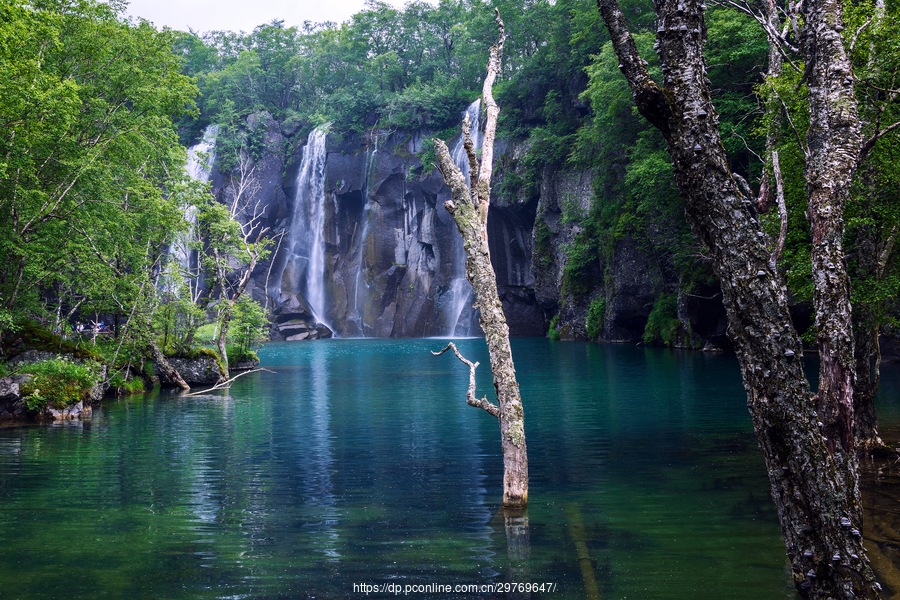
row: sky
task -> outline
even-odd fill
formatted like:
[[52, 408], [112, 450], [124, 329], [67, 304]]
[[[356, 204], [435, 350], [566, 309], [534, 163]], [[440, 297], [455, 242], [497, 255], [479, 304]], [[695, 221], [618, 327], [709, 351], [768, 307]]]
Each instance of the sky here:
[[[129, 16], [142, 17], [152, 22], [159, 28], [165, 26], [184, 31], [190, 28], [198, 32], [213, 30], [251, 31], [258, 25], [270, 22], [274, 19], [283, 19], [287, 27], [301, 24], [306, 20], [317, 22], [329, 20], [339, 23], [345, 21], [364, 8], [364, 0], [130, 0], [127, 12]], [[388, 0], [389, 3], [400, 8], [405, 2], [398, 0]]]

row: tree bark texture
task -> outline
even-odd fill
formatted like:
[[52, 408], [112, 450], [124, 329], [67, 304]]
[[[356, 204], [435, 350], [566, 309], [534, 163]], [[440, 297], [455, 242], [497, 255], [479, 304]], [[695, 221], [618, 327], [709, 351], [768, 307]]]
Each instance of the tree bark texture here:
[[490, 259], [487, 234], [487, 217], [490, 200], [490, 186], [493, 146], [499, 109], [492, 95], [492, 86], [500, 67], [505, 33], [498, 13], [496, 19], [500, 32], [499, 43], [491, 48], [487, 76], [484, 83], [483, 94], [487, 115], [480, 168], [476, 176], [475, 167], [478, 163], [469, 133], [468, 122], [464, 123], [463, 130], [470, 168], [471, 188], [467, 185], [465, 176], [455, 164], [445, 143], [436, 139], [435, 146], [439, 169], [451, 191], [452, 199], [444, 204], [451, 214], [462, 237], [466, 254], [466, 276], [475, 291], [476, 307], [480, 310], [480, 323], [485, 335], [490, 357], [495, 389], [497, 393], [502, 452], [504, 463], [504, 483], [503, 506], [507, 508], [525, 509], [528, 498], [528, 477], [523, 408], [509, 341], [509, 332], [496, 286], [496, 277]]
[[852, 330], [849, 282], [842, 245], [844, 231], [843, 212], [858, 163], [861, 138], [852, 71], [842, 38], [843, 22], [841, 0], [814, 0], [804, 3], [805, 23], [801, 36], [808, 78], [810, 122], [806, 136], [806, 165], [808, 212], [812, 235], [811, 255], [814, 292], [815, 323], [820, 359], [818, 406], [824, 424], [829, 450], [833, 453], [838, 446], [854, 461], [853, 390], [855, 375], [854, 339]]
[[[806, 598], [877, 598], [876, 584], [866, 559], [860, 533], [862, 514], [854, 459], [848, 459], [843, 438], [829, 441], [802, 368], [802, 346], [789, 317], [785, 283], [769, 261], [773, 244], [756, 219], [754, 202], [742, 192], [729, 168], [719, 134], [717, 114], [712, 104], [703, 51], [706, 31], [701, 0], [656, 0], [655, 7], [658, 16], [657, 49], [665, 79], [662, 86], [654, 82], [637, 50], [616, 0], [597, 0], [639, 112], [664, 134], [672, 160], [677, 184], [686, 201], [687, 220], [707, 247], [721, 285], [729, 322], [728, 333], [735, 346], [748, 398], [748, 407], [765, 460], [796, 588]], [[838, 277], [836, 290], [843, 290]]]

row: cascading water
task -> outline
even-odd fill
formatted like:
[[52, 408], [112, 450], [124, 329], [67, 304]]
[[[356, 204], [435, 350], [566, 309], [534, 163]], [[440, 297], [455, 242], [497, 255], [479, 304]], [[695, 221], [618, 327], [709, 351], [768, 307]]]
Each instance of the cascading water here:
[[[191, 179], [205, 183], [209, 181], [215, 158], [215, 143], [219, 129], [219, 125], [209, 125], [198, 143], [188, 149], [188, 161], [186, 169]], [[183, 276], [188, 280], [192, 288], [199, 277], [196, 253], [190, 250], [189, 245], [194, 236], [194, 228], [197, 210], [193, 205], [185, 209], [185, 219], [190, 225], [189, 229], [175, 240], [171, 249], [172, 256], [176, 259], [181, 267]]]
[[[444, 325], [448, 335], [455, 337], [465, 337], [470, 335], [470, 326], [472, 319], [472, 305], [474, 301], [474, 291], [465, 276], [466, 255], [461, 236], [454, 228], [453, 237], [454, 248], [453, 269], [450, 286], [447, 295], [447, 309], [444, 314]], [[471, 130], [471, 137], [476, 150], [481, 146], [481, 135], [479, 126], [481, 101], [480, 97], [472, 103], [462, 115], [463, 120], [468, 114]], [[468, 157], [465, 150], [463, 136], [461, 135], [451, 151], [451, 155], [456, 165], [466, 176], [466, 182], [470, 183]]]
[[296, 265], [293, 271], [303, 273], [300, 277], [301, 290], [307, 301], [311, 312], [316, 321], [330, 327], [326, 317], [325, 262], [325, 179], [327, 126], [312, 131], [304, 148], [297, 180], [293, 219], [288, 245], [292, 262]]
[[188, 173], [192, 179], [204, 182], [209, 180], [211, 171], [215, 158], [215, 144], [219, 128], [219, 125], [209, 125], [205, 130], [201, 140], [195, 145], [188, 149], [188, 162], [187, 169]]

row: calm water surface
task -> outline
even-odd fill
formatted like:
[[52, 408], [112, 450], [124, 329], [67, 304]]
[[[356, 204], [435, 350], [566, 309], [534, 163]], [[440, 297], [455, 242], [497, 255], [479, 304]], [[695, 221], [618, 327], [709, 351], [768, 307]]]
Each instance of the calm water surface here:
[[[0, 429], [0, 598], [366, 598], [359, 585], [472, 585], [518, 581], [556, 584], [553, 592], [531, 594], [531, 598], [737, 599], [794, 598], [761, 456], [752, 431], [734, 357], [641, 348], [519, 339], [512, 344], [524, 401], [530, 466], [530, 506], [523, 518], [506, 520], [500, 508], [502, 477], [498, 425], [487, 413], [464, 404], [469, 370], [451, 355], [432, 357], [442, 340], [344, 340], [267, 344], [260, 356], [271, 371], [240, 378], [229, 391], [196, 398], [161, 393], [105, 403], [89, 423]], [[880, 409], [883, 421], [900, 422], [900, 377], [887, 365]], [[493, 395], [484, 341], [458, 340], [462, 353], [479, 362], [479, 394]], [[524, 595], [418, 593], [419, 598], [512, 598]]]

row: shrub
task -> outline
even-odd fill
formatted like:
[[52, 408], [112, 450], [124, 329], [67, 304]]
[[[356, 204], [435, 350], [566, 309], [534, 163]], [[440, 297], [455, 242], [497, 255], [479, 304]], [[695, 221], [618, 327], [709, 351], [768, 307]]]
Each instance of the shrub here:
[[98, 363], [77, 364], [65, 359], [53, 359], [27, 365], [21, 370], [34, 376], [20, 388], [31, 411], [41, 410], [48, 404], [58, 409], [62, 409], [79, 401], [97, 384], [100, 370]]
[[122, 373], [118, 373], [110, 379], [109, 385], [113, 388], [128, 395], [141, 393], [145, 391], [145, 388], [143, 379], [139, 377], [132, 377], [126, 380]]
[[550, 340], [555, 341], [559, 341], [561, 337], [561, 333], [557, 328], [559, 319], [559, 315], [555, 315], [551, 320], [549, 329], [548, 334]]
[[534, 232], [535, 238], [533, 251], [537, 264], [543, 267], [547, 267], [553, 262], [552, 245], [552, 233], [543, 217], [539, 216], [535, 222]]
[[590, 340], [594, 340], [598, 338], [602, 332], [606, 306], [605, 298], [599, 297], [592, 301], [587, 315], [586, 324], [587, 335]]
[[677, 317], [677, 297], [672, 294], [662, 294], [655, 301], [644, 330], [643, 339], [644, 343], [656, 343], [661, 341], [665, 345], [672, 345], [676, 340], [676, 336], [680, 323]]
[[238, 345], [230, 345], [226, 347], [226, 351], [229, 365], [233, 366], [241, 362], [259, 361], [258, 355], [251, 349]]

